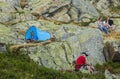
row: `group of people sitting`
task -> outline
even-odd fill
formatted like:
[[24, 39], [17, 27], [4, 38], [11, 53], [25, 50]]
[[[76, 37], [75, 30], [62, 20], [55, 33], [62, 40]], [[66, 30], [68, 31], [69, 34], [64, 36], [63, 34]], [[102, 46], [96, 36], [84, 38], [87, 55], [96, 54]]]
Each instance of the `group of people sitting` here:
[[109, 29], [114, 30], [115, 30], [115, 26], [113, 20], [111, 20], [110, 16], [108, 16], [106, 21], [102, 21], [102, 17], [99, 17], [97, 22], [98, 28], [99, 30], [106, 33], [107, 34], [109, 34]]

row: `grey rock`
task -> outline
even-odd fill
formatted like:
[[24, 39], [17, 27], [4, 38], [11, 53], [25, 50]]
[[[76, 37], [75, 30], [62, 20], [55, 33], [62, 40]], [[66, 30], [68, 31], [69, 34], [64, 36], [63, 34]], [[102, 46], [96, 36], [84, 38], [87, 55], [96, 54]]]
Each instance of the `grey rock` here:
[[1, 1], [11, 4], [13, 6], [19, 6], [20, 8], [20, 1], [22, 0], [1, 0]]
[[0, 52], [7, 52], [6, 45], [2, 43], [0, 43]]
[[112, 74], [107, 70], [105, 70], [105, 78], [108, 79], [113, 79]]
[[[45, 46], [29, 47], [29, 50], [28, 48], [30, 58], [34, 60], [34, 61], [39, 63], [39, 65], [42, 65], [49, 68], [58, 69], [56, 70], [60, 69], [64, 69], [66, 70], [73, 69], [74, 67], [72, 63], [80, 54], [81, 56], [81, 52], [88, 50], [88, 51], [90, 54], [90, 56], [88, 58], [89, 62], [94, 65], [98, 63], [101, 64], [105, 62], [104, 57], [102, 53], [103, 49], [103, 45], [102, 36], [100, 32], [99, 34], [99, 30], [92, 29], [88, 29], [76, 27], [76, 28], [69, 26], [66, 25], [66, 27], [63, 25], [66, 30], [67, 31], [63, 30], [56, 31], [55, 36], [57, 36], [57, 38], [59, 38], [59, 41], [57, 42], [52, 43]], [[63, 31], [65, 32], [60, 32]], [[63, 29], [62, 27], [61, 29]], [[59, 34], [57, 34], [58, 32]], [[56, 35], [60, 35], [58, 36]]]
[[[94, 16], [94, 18], [99, 16], [99, 14], [95, 8], [89, 1], [79, 0], [73, 0], [73, 4], [80, 12], [79, 16], [80, 14], [79, 20], [83, 20], [81, 19], [86, 17], [87, 18], [93, 18]], [[82, 16], [84, 15], [88, 15], [88, 17], [86, 16]]]
[[120, 57], [119, 59], [120, 55], [118, 45], [116, 42], [117, 41], [109, 41], [105, 44], [104, 49], [104, 54], [106, 61], [118, 61], [116, 62], [120, 61]]

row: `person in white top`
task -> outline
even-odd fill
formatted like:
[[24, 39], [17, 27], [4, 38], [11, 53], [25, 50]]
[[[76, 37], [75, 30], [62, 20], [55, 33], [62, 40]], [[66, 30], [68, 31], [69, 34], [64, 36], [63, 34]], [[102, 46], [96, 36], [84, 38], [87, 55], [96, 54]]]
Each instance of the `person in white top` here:
[[109, 34], [108, 30], [106, 26], [107, 25], [102, 22], [102, 18], [100, 17], [99, 17], [97, 22], [98, 28], [99, 30], [106, 33], [107, 34]]

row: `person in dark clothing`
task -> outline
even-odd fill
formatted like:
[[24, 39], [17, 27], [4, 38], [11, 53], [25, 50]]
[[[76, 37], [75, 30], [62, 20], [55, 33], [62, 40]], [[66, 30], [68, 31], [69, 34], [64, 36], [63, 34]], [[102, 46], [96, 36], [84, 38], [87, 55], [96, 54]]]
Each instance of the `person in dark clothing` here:
[[108, 23], [111, 27], [113, 24], [113, 20], [109, 19], [108, 22]]
[[113, 20], [112, 21], [109, 15], [107, 18], [107, 25], [109, 29], [110, 27], [113, 31], [115, 28], [115, 26]]

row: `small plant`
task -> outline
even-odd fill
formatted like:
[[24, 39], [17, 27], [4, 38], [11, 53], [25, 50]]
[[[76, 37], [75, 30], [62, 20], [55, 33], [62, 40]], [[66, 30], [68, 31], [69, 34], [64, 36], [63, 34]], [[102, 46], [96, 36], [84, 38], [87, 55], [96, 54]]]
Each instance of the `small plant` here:
[[110, 8], [110, 11], [113, 12], [120, 13], [120, 6], [118, 6]]

